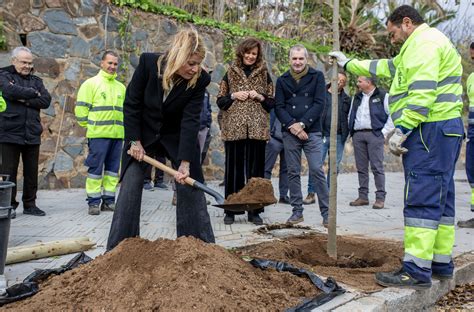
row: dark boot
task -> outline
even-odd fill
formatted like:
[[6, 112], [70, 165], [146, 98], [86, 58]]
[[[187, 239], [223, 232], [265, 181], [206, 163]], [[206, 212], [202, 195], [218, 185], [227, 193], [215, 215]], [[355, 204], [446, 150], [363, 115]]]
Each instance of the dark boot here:
[[24, 214], [36, 216], [45, 216], [46, 214], [46, 213], [37, 207], [35, 206], [32, 207], [24, 208], [23, 213]]
[[258, 213], [256, 214], [249, 212], [248, 215], [248, 221], [251, 222], [256, 225], [263, 225], [263, 220], [259, 215]]
[[233, 215], [227, 214], [225, 214], [224, 219], [224, 224], [229, 225], [233, 224], [235, 220], [235, 216], [232, 214]]
[[431, 282], [425, 282], [419, 281], [412, 277], [409, 273], [404, 271], [403, 268], [395, 272], [379, 272], [375, 274], [375, 279], [377, 283], [383, 286], [388, 287], [400, 287], [416, 289], [422, 290], [423, 289], [427, 289], [431, 287]]

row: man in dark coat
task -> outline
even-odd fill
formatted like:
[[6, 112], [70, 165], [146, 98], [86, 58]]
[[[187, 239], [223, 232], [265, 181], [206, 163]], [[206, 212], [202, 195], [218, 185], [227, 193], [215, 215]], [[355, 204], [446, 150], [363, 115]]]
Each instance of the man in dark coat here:
[[302, 196], [300, 176], [301, 168], [301, 152], [304, 151], [308, 162], [309, 174], [314, 181], [324, 226], [328, 221], [328, 206], [329, 202], [328, 189], [322, 165], [321, 156], [322, 142], [320, 118], [325, 102], [325, 81], [322, 73], [308, 66], [307, 61], [308, 53], [305, 47], [301, 45], [295, 45], [290, 50], [289, 56], [291, 69], [278, 78], [276, 85], [276, 114], [282, 125], [284, 150], [287, 162], [290, 194], [290, 203], [293, 208], [293, 213], [287, 222], [294, 224], [304, 221], [303, 217]]
[[[41, 79], [33, 74], [33, 55], [27, 47], [17, 47], [12, 52], [12, 65], [0, 69], [0, 89], [7, 105], [6, 111], [0, 113], [0, 173], [9, 175], [11, 181], [16, 184], [16, 180], [20, 156], [22, 157], [24, 181], [23, 186], [23, 213], [43, 217], [46, 213], [36, 206], [36, 196], [38, 185], [38, 164], [42, 130], [40, 115], [40, 109], [45, 109], [49, 107], [51, 100], [51, 96], [45, 88]], [[11, 204], [16, 210], [19, 204], [16, 200], [16, 187], [12, 189]], [[17, 216], [15, 210], [13, 216]]]

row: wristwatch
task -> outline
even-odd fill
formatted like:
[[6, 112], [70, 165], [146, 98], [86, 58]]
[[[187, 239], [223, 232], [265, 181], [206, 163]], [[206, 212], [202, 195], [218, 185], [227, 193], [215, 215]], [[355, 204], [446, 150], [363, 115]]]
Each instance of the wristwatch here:
[[305, 130], [305, 124], [303, 122], [299, 122], [299, 123], [303, 130], [304, 128]]
[[231, 100], [235, 100], [234, 92], [233, 94], [232, 92], [230, 96]]

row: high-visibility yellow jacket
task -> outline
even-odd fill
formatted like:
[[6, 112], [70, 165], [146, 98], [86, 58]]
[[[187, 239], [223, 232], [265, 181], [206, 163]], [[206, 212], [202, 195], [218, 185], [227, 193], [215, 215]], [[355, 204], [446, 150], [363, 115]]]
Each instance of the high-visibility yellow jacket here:
[[347, 63], [346, 68], [349, 72], [359, 75], [380, 77], [393, 79], [390, 90], [389, 106], [391, 117], [395, 125], [411, 129], [415, 128], [422, 122], [431, 122], [451, 119], [460, 117], [462, 113], [462, 91], [461, 78], [462, 74], [461, 57], [448, 38], [438, 30], [430, 27], [425, 23], [416, 28], [403, 45], [398, 55], [392, 59], [368, 60], [362, 61], [352, 60]]
[[474, 126], [474, 72], [472, 73], [471, 73], [467, 80], [466, 87], [467, 85], [467, 94], [469, 102], [469, 117], [468, 122], [470, 127]]
[[103, 138], [124, 139], [123, 112], [123, 103], [125, 96], [125, 86], [115, 79], [117, 74], [110, 75], [101, 69], [97, 75], [85, 81], [81, 86], [78, 92], [75, 110], [75, 114], [79, 124], [83, 127], [87, 128], [87, 138]]
[[2, 92], [0, 90], [0, 112], [2, 112], [6, 110], [6, 102], [2, 96]]

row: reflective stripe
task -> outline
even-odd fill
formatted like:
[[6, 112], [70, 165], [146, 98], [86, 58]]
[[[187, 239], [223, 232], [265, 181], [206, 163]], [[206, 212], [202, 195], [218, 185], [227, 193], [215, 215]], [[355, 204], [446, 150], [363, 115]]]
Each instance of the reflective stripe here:
[[418, 267], [422, 268], [426, 268], [430, 269], [432, 261], [418, 258], [408, 253], [405, 253], [403, 261], [407, 262], [411, 262], [417, 265]]
[[470, 124], [474, 124], [474, 119], [468, 119], [468, 123]]
[[447, 77], [438, 83], [438, 86], [442, 86], [450, 84], [461, 83], [461, 76], [449, 76], [451, 77]]
[[438, 223], [445, 225], [454, 225], [455, 221], [455, 218], [453, 217], [441, 217], [440, 222]]
[[116, 106], [95, 106], [91, 108], [90, 111], [94, 112], [101, 111], [123, 111], [122, 107]]
[[115, 196], [115, 192], [106, 191], [103, 192], [104, 194], [105, 195], [114, 197]]
[[376, 75], [377, 65], [379, 61], [377, 60], [373, 60], [372, 62], [371, 60], [369, 67], [369, 71], [372, 77], [376, 77]]
[[404, 219], [405, 225], [406, 226], [422, 228], [426, 228], [430, 229], [437, 230], [439, 222], [434, 220], [425, 219], [411, 218], [408, 217]]
[[461, 101], [462, 101], [461, 95], [447, 93], [445, 94], [439, 94], [436, 99], [435, 102], [435, 103], [446, 102], [451, 102], [455, 103]]
[[408, 92], [404, 92], [406, 93], [396, 94], [398, 95], [389, 96], [389, 104], [391, 104], [398, 101], [399, 100], [403, 98], [408, 96]]
[[88, 178], [98, 180], [102, 179], [102, 175], [98, 175], [90, 174], [89, 172], [88, 177]]
[[393, 122], [402, 116], [403, 110], [404, 109], [401, 109], [391, 114], [391, 117]]
[[452, 260], [452, 256], [450, 255], [446, 255], [434, 254], [433, 257], [433, 262], [442, 263], [446, 263], [446, 264], [451, 262]]
[[393, 76], [394, 78], [396, 71], [396, 69], [393, 63], [393, 59], [389, 59], [387, 63], [388, 63], [389, 70], [392, 78]]
[[101, 198], [101, 193], [87, 193], [87, 196], [93, 198]]
[[420, 81], [416, 81], [409, 85], [409, 90], [435, 90], [437, 87], [437, 82], [432, 80], [418, 80]]
[[104, 171], [104, 175], [115, 177], [118, 177], [118, 173], [109, 171]]
[[76, 106], [82, 107], [86, 107], [90, 109], [92, 106], [92, 104], [86, 102], [78, 101], [80, 102], [76, 102]]
[[429, 112], [429, 109], [426, 107], [417, 105], [409, 104], [406, 108], [416, 112], [424, 116], [427, 116]]
[[88, 119], [87, 115], [86, 117], [76, 117], [77, 121], [84, 121], [84, 122], [88, 120]]
[[123, 127], [123, 122], [121, 121], [110, 120], [104, 121], [96, 121], [88, 120], [88, 124], [91, 125], [99, 126], [108, 125], [122, 125]]

